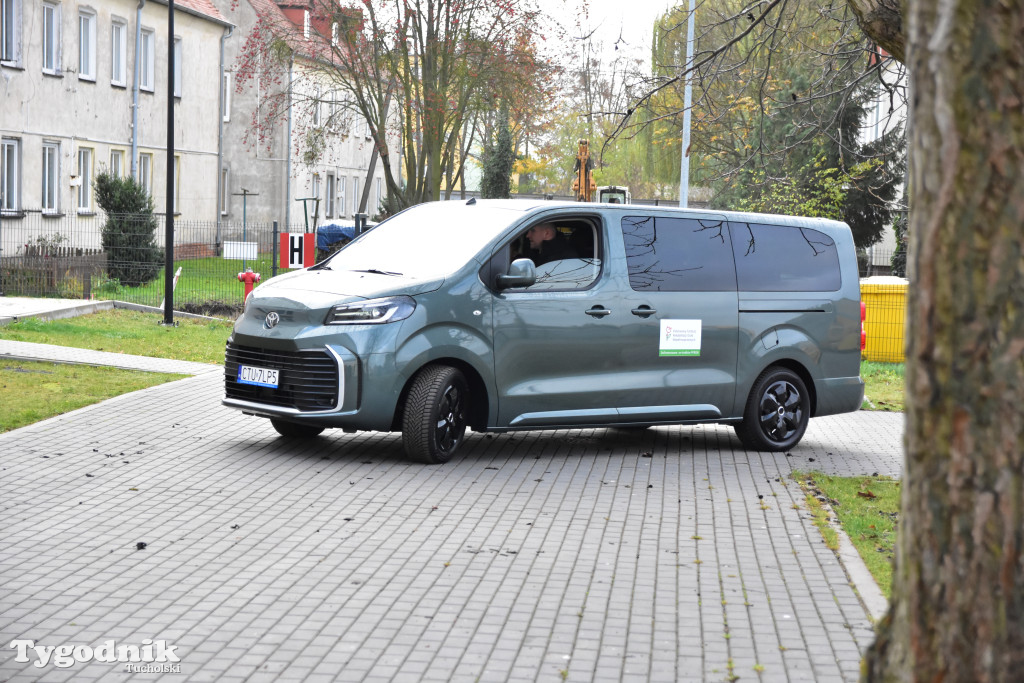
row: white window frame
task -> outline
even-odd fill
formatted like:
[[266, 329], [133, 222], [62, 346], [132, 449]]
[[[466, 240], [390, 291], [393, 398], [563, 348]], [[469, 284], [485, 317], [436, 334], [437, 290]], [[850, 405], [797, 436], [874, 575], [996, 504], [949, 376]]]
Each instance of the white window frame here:
[[0, 138], [0, 211], [7, 213], [15, 213], [21, 210], [21, 199], [20, 195], [21, 185], [20, 179], [21, 167], [21, 140], [17, 138]]
[[44, 214], [58, 214], [60, 210], [60, 142], [44, 141], [42, 145], [42, 165], [41, 207]]
[[125, 174], [125, 151], [120, 149], [112, 149], [110, 152], [110, 156], [109, 173], [115, 177], [122, 178]]
[[360, 196], [360, 178], [354, 175], [353, 179], [352, 211], [353, 217], [358, 211]]
[[92, 148], [80, 147], [77, 154], [78, 168], [77, 209], [78, 213], [93, 213], [93, 208], [92, 203], [93, 193], [92, 189], [94, 150]]
[[140, 70], [139, 89], [149, 92], [154, 92], [155, 88], [155, 32], [151, 29], [142, 28], [141, 33], [141, 51]]
[[304, 9], [303, 24], [303, 37], [308, 39], [310, 35], [311, 21], [311, 16], [310, 12], [307, 8], [305, 11]]
[[228, 182], [230, 177], [229, 168], [224, 166], [221, 170], [221, 216], [227, 216], [229, 212], [229, 202], [230, 194], [228, 190]]
[[379, 212], [379, 208], [381, 204], [382, 196], [382, 191], [383, 179], [377, 176], [375, 188], [376, 202], [374, 209], [374, 211], [369, 215], [374, 216]]
[[22, 31], [23, 17], [22, 12], [23, 0], [0, 0], [0, 64], [19, 67], [22, 65]]
[[[321, 179], [319, 171], [312, 174], [311, 186], [312, 190], [310, 196], [319, 199], [321, 196]], [[315, 202], [314, 206], [318, 208], [315, 212], [315, 216], [319, 217], [319, 210], [320, 202]]]
[[60, 75], [61, 71], [61, 7], [59, 3], [43, 2], [42, 34], [42, 65], [44, 74]]
[[182, 98], [182, 79], [183, 70], [182, 68], [183, 58], [182, 37], [174, 36], [174, 56], [175, 66], [173, 78], [173, 88], [174, 97], [178, 98]]
[[79, 8], [79, 63], [78, 78], [82, 80], [95, 82], [97, 69], [96, 64], [96, 56], [97, 52], [96, 35], [97, 15], [91, 10]]
[[113, 19], [111, 25], [111, 85], [127, 87], [127, 22], [120, 19]]
[[346, 196], [346, 191], [348, 179], [344, 176], [340, 176], [337, 185], [338, 197], [339, 217], [344, 217], [347, 211]]
[[231, 100], [232, 72], [227, 70], [223, 71], [222, 86], [223, 91], [222, 95], [224, 108], [222, 121], [226, 123], [230, 122]]
[[152, 196], [152, 185], [153, 157], [152, 153], [146, 153], [144, 152], [139, 154], [138, 165], [138, 182], [145, 192], [147, 196]]
[[325, 186], [325, 218], [333, 218], [335, 208], [336, 178], [334, 172], [327, 172]]
[[175, 155], [173, 169], [174, 176], [173, 181], [173, 190], [174, 194], [173, 203], [173, 213], [176, 215], [180, 214], [180, 189], [181, 167], [181, 155]]

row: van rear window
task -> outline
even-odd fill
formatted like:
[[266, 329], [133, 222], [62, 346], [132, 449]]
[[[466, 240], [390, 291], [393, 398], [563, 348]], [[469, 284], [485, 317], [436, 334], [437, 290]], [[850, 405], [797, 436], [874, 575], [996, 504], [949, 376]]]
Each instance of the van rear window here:
[[784, 291], [788, 292], [813, 291], [838, 291], [841, 286], [840, 266], [835, 241], [823, 233], [809, 228], [734, 222], [730, 224], [737, 270], [738, 286], [741, 291]]
[[645, 216], [628, 216], [621, 219], [630, 285], [634, 291], [731, 291], [736, 289], [735, 268], [729, 243], [728, 228], [723, 220], [669, 218]]

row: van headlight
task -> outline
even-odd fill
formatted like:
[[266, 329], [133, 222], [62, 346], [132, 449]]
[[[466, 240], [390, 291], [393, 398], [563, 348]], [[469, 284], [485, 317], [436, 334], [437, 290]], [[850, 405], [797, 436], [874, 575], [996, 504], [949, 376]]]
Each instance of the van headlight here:
[[333, 307], [329, 312], [323, 324], [328, 325], [361, 324], [374, 324], [394, 322], [406, 319], [412, 314], [416, 306], [415, 300], [407, 296], [397, 296], [343, 304]]

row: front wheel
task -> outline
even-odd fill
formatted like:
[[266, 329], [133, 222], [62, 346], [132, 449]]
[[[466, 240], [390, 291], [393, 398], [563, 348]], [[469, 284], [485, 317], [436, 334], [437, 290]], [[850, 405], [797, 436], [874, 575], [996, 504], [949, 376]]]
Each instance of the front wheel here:
[[402, 426], [403, 444], [408, 457], [430, 464], [440, 464], [448, 461], [462, 443], [468, 423], [469, 391], [464, 375], [457, 369], [443, 364], [425, 367], [415, 378], [404, 403]]
[[324, 431], [325, 427], [308, 424], [303, 424], [275, 418], [270, 418], [271, 423], [275, 430], [281, 435], [286, 437], [305, 438], [312, 438], [317, 436]]
[[759, 451], [780, 451], [792, 448], [800, 441], [808, 425], [810, 414], [809, 394], [803, 381], [796, 373], [784, 368], [772, 367], [763, 372], [754, 384], [746, 404], [742, 422], [735, 426], [736, 433], [747, 448]]

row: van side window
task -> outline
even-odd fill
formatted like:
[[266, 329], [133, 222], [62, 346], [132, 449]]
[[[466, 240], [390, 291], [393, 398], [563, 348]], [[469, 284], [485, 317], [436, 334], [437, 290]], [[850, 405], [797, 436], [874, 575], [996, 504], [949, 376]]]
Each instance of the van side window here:
[[813, 292], [838, 291], [841, 286], [840, 266], [835, 242], [822, 232], [808, 228], [750, 223], [731, 223], [731, 229], [738, 274], [738, 283], [740, 291], [760, 291]]
[[628, 216], [621, 219], [630, 285], [634, 291], [730, 291], [736, 288], [735, 270], [727, 225], [723, 220], [704, 219]]
[[[602, 248], [599, 231], [592, 221], [571, 217], [558, 217], [558, 219], [543, 221], [535, 225], [551, 230], [542, 236], [530, 235], [531, 230], [523, 231], [492, 259], [491, 276], [505, 273], [510, 262], [521, 257], [534, 260], [537, 277], [535, 284], [527, 288], [508, 290], [513, 291], [568, 291], [589, 289], [600, 276]], [[548, 246], [547, 241], [559, 243], [556, 249]], [[531, 243], [531, 236], [540, 248], [534, 248]], [[544, 236], [550, 239], [540, 242]]]

